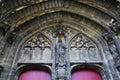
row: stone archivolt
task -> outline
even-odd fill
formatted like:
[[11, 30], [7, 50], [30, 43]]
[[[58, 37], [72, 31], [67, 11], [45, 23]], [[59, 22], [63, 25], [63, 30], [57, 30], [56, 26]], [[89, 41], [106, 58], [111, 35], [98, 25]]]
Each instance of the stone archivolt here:
[[[119, 80], [120, 78], [118, 75], [117, 69], [120, 70], [120, 44], [119, 46], [120, 40], [120, 4], [119, 0], [64, 0], [0, 0], [0, 54], [1, 52], [0, 59], [0, 65], [2, 62], [4, 68], [1, 80], [14, 80], [14, 75], [16, 67], [16, 66], [19, 62], [27, 64], [28, 63], [43, 63], [51, 67], [51, 68], [56, 70], [57, 74], [53, 72], [52, 73], [53, 80], [55, 80], [56, 78], [55, 74], [59, 80], [70, 80], [71, 71], [70, 71], [72, 67], [78, 64], [80, 64], [81, 65], [85, 63], [90, 64], [89, 62], [95, 61], [95, 66], [96, 64], [100, 66], [104, 69], [103, 72], [100, 71], [103, 77], [103, 80]], [[22, 39], [23, 37], [24, 39], [26, 35], [32, 34], [30, 33], [35, 32], [39, 28], [43, 29], [34, 34], [26, 40], [22, 46], [22, 48], [20, 47], [18, 46]], [[54, 32], [58, 30], [57, 29], [56, 25], [51, 27], [48, 27], [45, 29], [46, 26], [59, 23], [61, 22], [63, 24], [62, 28], [59, 32]], [[103, 34], [105, 32], [107, 32], [110, 37], [108, 40], [104, 39]], [[110, 32], [114, 32], [116, 34], [111, 36]], [[103, 64], [101, 65], [97, 64], [97, 61], [101, 63]], [[59, 47], [56, 48], [54, 47], [59, 44]], [[71, 25], [66, 27], [64, 24]], [[87, 36], [92, 37], [92, 39], [88, 38]], [[59, 53], [64, 53], [64, 55], [62, 55]], [[59, 56], [56, 56], [56, 54], [60, 54]], [[105, 78], [105, 73], [107, 76], [107, 78]], [[20, 52], [17, 50], [20, 48]], [[50, 63], [50, 65], [46, 64], [46, 63]], [[61, 35], [61, 31], [63, 29], [62, 33]], [[93, 40], [97, 41], [95, 42], [91, 40]], [[66, 60], [61, 60], [61, 59], [65, 59]], [[82, 63], [79, 61], [83, 61]], [[70, 75], [66, 75], [68, 73]], [[66, 74], [64, 75], [60, 75], [62, 74]], [[58, 42], [61, 41], [61, 43]], [[56, 51], [54, 50], [57, 49]], [[115, 64], [116, 66], [113, 65]]]

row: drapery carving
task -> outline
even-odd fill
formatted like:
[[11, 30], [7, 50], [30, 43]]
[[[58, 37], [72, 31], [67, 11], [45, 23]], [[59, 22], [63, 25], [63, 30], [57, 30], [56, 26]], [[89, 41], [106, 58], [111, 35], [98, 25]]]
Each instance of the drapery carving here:
[[50, 62], [51, 58], [51, 54], [52, 54], [51, 48], [51, 44], [49, 40], [42, 34], [40, 33], [36, 33], [36, 34], [30, 37], [25, 43], [22, 51], [22, 55], [21, 59], [25, 61], [28, 60], [34, 61], [34, 62], [38, 61], [42, 61], [42, 60], [46, 61], [49, 60]]
[[85, 61], [90, 60], [88, 61], [100, 60], [100, 57], [98, 53], [98, 50], [95, 44], [85, 36], [84, 35], [80, 33], [81, 34], [79, 34], [75, 37], [73, 38], [70, 44], [70, 57], [71, 61], [77, 61], [81, 60]]
[[55, 30], [53, 34], [53, 38], [54, 37], [56, 41], [55, 48], [55, 62], [56, 66], [57, 78], [55, 79], [60, 80], [66, 80], [66, 76], [67, 66], [68, 65], [66, 61], [67, 60], [66, 57], [66, 49], [67, 49], [66, 45], [65, 41], [66, 43], [66, 39], [68, 36], [67, 32], [63, 27], [65, 26], [61, 25], [57, 25]]
[[58, 64], [62, 66], [63, 64], [64, 66], [65, 60], [65, 55], [66, 49], [65, 44], [62, 43], [62, 40], [59, 40], [55, 47], [56, 57], [56, 63], [60, 63]]

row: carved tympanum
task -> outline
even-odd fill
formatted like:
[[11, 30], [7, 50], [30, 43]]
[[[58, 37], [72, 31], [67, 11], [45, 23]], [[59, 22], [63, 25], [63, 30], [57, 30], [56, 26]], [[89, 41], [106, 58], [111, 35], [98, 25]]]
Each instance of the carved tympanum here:
[[[54, 67], [56, 71], [56, 79], [59, 80], [64, 80], [68, 79], [67, 74], [69, 64], [68, 60], [70, 55], [70, 62], [78, 61], [100, 61], [101, 59], [99, 54], [98, 51], [96, 44], [81, 33], [78, 32], [78, 31], [67, 26], [64, 26], [60, 24], [59, 25], [51, 27], [48, 27], [48, 28], [41, 31], [44, 34], [42, 34], [39, 32], [33, 35], [26, 40], [23, 46], [21, 51], [22, 51], [20, 55], [21, 57], [19, 61], [27, 62], [31, 62], [31, 61], [35, 63], [36, 62], [46, 62], [50, 61], [52, 64], [52, 61], [54, 61], [55, 67]], [[47, 36], [52, 40], [52, 44], [49, 40], [46, 36]], [[52, 53], [52, 49], [53, 51], [53, 57], [51, 57]], [[72, 40], [70, 39], [73, 38]], [[69, 43], [70, 40], [70, 45]], [[68, 46], [69, 44], [69, 48]]]
[[96, 43], [94, 43], [90, 40], [84, 35], [80, 33], [81, 34], [79, 34], [73, 38], [70, 44], [70, 57], [71, 61], [80, 61], [81, 60], [86, 61], [90, 60], [88, 61], [93, 61], [100, 60], [100, 58], [98, 54], [98, 50], [95, 44]]
[[52, 53], [51, 48], [51, 44], [49, 40], [42, 34], [40, 33], [36, 33], [36, 34], [30, 37], [25, 43], [22, 51], [22, 55], [21, 60], [24, 61], [30, 60], [35, 62], [40, 61], [50, 61], [51, 59], [51, 55]]

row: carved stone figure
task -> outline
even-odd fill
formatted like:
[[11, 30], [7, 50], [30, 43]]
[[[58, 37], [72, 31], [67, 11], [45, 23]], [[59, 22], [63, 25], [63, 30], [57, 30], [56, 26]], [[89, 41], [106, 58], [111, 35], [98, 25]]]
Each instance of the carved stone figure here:
[[108, 42], [110, 51], [113, 56], [113, 58], [117, 58], [115, 57], [119, 54], [118, 53], [117, 49], [113, 41], [109, 41], [111, 42]]
[[56, 55], [56, 62], [57, 62], [59, 66], [61, 66], [65, 65], [65, 54], [66, 48], [64, 44], [63, 44], [61, 39], [59, 39], [58, 42], [55, 47]]
[[103, 38], [107, 41], [108, 45], [108, 47], [114, 59], [115, 58], [116, 58], [119, 52], [119, 49], [117, 49], [117, 46], [119, 46], [119, 42], [117, 41], [115, 40], [117, 39], [112, 38], [116, 36], [116, 33], [113, 31], [110, 32], [112, 33], [105, 33], [107, 32], [103, 33]]

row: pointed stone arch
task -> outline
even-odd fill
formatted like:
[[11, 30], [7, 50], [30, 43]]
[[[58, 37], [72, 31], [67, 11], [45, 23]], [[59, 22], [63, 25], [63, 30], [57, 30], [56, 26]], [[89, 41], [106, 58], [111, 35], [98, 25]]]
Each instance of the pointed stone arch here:
[[51, 44], [52, 46], [51, 42], [46, 36], [39, 32], [38, 32], [34, 34], [27, 39], [24, 43], [21, 50], [23, 52], [19, 53], [22, 54], [19, 56], [21, 56], [19, 60], [19, 61], [24, 63], [25, 62], [32, 62], [30, 61], [34, 62], [38, 62], [45, 61], [43, 62], [50, 61], [51, 63], [52, 55], [52, 48]]

